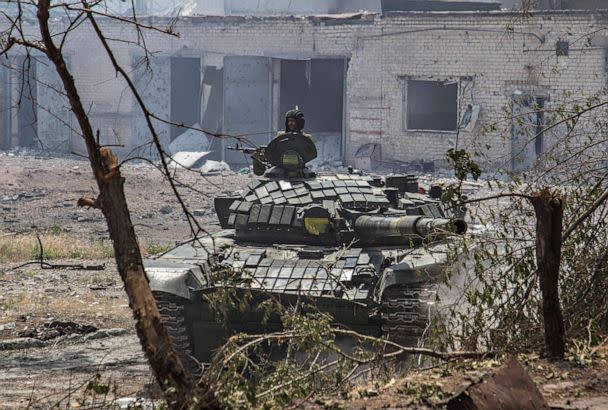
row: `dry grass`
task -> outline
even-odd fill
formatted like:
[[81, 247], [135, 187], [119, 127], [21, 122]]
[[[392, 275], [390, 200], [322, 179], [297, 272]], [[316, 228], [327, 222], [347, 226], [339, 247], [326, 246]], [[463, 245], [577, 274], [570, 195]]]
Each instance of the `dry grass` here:
[[166, 244], [161, 244], [154, 241], [146, 240], [144, 241], [140, 241], [140, 249], [143, 256], [147, 256], [164, 253], [169, 250], [174, 246]]
[[[70, 259], [97, 260], [113, 258], [114, 252], [111, 241], [94, 238], [83, 238], [55, 229], [50, 229], [39, 235], [43, 246], [43, 260]], [[26, 234], [10, 234], [0, 237], [0, 263], [7, 263], [20, 262], [39, 259], [40, 251], [38, 240], [35, 234], [30, 233]], [[170, 247], [153, 242], [145, 241], [141, 245], [141, 250], [144, 255], [160, 253], [165, 251]]]
[[[43, 245], [43, 259], [47, 260], [60, 259], [106, 259], [114, 256], [110, 241], [83, 240], [80, 238], [75, 238], [67, 233], [60, 233], [48, 232], [39, 236]], [[40, 251], [40, 247], [36, 236], [32, 234], [20, 234], [0, 238], [0, 263], [25, 261], [39, 259]]]
[[25, 315], [35, 318], [45, 318], [49, 315], [62, 320], [70, 320], [80, 323], [92, 323], [94, 319], [103, 320], [105, 327], [120, 326], [130, 323], [132, 314], [125, 296], [119, 299], [103, 294], [87, 293], [83, 289], [78, 296], [71, 296], [61, 293], [30, 292], [6, 297], [0, 304], [3, 316], [8, 320], [15, 320], [20, 315]]

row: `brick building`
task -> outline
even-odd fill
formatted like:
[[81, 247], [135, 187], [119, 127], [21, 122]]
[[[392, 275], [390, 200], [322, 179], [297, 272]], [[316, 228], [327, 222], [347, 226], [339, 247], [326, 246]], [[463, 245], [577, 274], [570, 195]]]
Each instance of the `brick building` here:
[[[447, 11], [364, 13], [299, 17], [195, 16], [178, 18], [175, 28], [179, 38], [147, 30], [145, 42], [150, 52], [149, 71], [141, 63], [144, 50], [132, 44], [113, 42], [117, 59], [129, 69], [150, 108], [161, 118], [231, 135], [247, 134], [252, 143], [264, 144], [283, 126], [283, 112], [297, 105], [306, 112], [307, 130], [316, 137], [323, 161], [341, 160], [352, 164], [357, 150], [367, 143], [378, 143], [385, 160], [439, 159], [456, 143], [463, 148], [484, 147], [498, 162], [518, 153], [514, 168], [525, 168], [551, 142], [549, 137], [539, 138], [532, 144], [526, 144], [525, 131], [542, 129], [544, 113], [535, 113], [532, 105], [549, 109], [569, 97], [590, 95], [606, 87], [607, 13], [600, 11], [540, 11], [527, 18], [500, 11]], [[26, 77], [34, 79], [26, 92], [37, 104], [16, 106], [23, 71], [6, 67], [23, 67], [23, 57], [13, 52], [0, 71], [0, 140], [1, 148], [38, 145], [58, 151], [85, 151], [64, 97], [57, 93], [60, 83], [45, 58], [35, 58]], [[144, 119], [122, 80], [118, 79], [93, 32], [83, 25], [71, 36], [64, 47], [80, 91], [104, 143], [125, 145], [119, 151], [123, 156], [140, 149], [149, 139]], [[201, 150], [209, 149], [235, 166], [241, 166], [246, 159], [241, 154], [225, 149], [234, 142], [199, 136]], [[108, 38], [137, 40], [133, 27], [108, 19], [101, 21]], [[163, 142], [167, 144], [181, 134], [184, 129], [157, 122]], [[524, 125], [505, 120], [505, 110], [527, 120]], [[147, 22], [161, 26], [169, 24], [170, 18], [150, 17]]]

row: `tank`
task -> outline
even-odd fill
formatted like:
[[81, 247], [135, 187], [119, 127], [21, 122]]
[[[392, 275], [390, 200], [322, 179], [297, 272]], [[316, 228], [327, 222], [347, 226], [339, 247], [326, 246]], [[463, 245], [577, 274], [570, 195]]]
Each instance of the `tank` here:
[[[285, 305], [293, 305], [305, 298], [314, 302], [318, 309], [331, 315], [337, 324], [366, 335], [381, 336], [401, 344], [410, 346], [419, 344], [429, 323], [436, 290], [447, 262], [446, 243], [451, 236], [464, 234], [467, 228], [463, 219], [446, 213], [439, 200], [440, 192], [432, 188], [433, 197], [420, 193], [417, 179], [411, 175], [367, 176], [350, 168], [344, 173], [315, 173], [306, 165], [318, 155], [313, 140], [305, 134], [286, 133], [274, 139], [266, 148], [242, 150], [252, 156], [256, 176], [244, 190], [215, 197], [215, 208], [222, 230], [208, 237], [192, 240], [161, 255], [145, 260], [145, 270], [164, 321], [185, 365], [192, 369], [198, 362], [208, 362], [214, 353], [233, 333], [258, 334], [282, 330], [279, 316], [267, 318], [257, 307], [270, 297]], [[248, 300], [247, 306], [218, 312], [209, 303], [210, 297], [226, 288], [228, 280], [236, 300]], [[231, 272], [228, 279], [219, 272]]]

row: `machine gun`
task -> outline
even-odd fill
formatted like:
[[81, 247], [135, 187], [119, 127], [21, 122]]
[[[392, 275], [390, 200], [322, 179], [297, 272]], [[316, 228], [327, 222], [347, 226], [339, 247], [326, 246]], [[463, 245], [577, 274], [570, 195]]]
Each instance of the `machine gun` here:
[[229, 150], [239, 151], [244, 153], [245, 154], [252, 155], [264, 151], [266, 147], [265, 146], [257, 147], [243, 147], [238, 144], [236, 146], [228, 147], [226, 148]]
[[252, 158], [253, 166], [253, 170], [255, 175], [260, 176], [264, 175], [266, 169], [269, 165], [265, 155], [266, 146], [255, 147], [242, 147], [238, 145], [231, 147], [227, 147], [228, 150], [240, 151], [248, 155]]
[[[238, 146], [234, 147], [228, 147], [228, 149], [240, 151], [251, 156], [253, 161], [254, 173], [259, 176], [264, 175], [267, 168], [273, 166], [279, 169], [290, 172], [301, 171], [305, 169], [307, 163], [317, 157], [317, 151], [313, 141], [307, 136], [301, 133], [296, 133], [290, 132], [280, 134], [269, 143], [268, 146], [262, 146], [257, 148], [243, 147]], [[302, 172], [295, 172], [296, 175]]]

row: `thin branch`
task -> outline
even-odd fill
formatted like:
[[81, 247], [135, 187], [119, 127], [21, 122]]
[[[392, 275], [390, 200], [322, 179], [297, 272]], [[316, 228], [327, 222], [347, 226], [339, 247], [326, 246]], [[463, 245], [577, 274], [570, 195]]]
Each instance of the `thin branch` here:
[[116, 20], [142, 28], [158, 32], [180, 38], [180, 34], [173, 31], [172, 27], [164, 29], [157, 27], [153, 25], [144, 24], [139, 21], [115, 15], [94, 10], [90, 7], [88, 5], [84, 7], [78, 7], [67, 5], [66, 4], [66, 8], [71, 11], [78, 11], [83, 12], [90, 16], [91, 15], [95, 15], [112, 19]]
[[14, 37], [10, 37], [8, 41], [8, 43], [12, 45], [15, 44], [30, 48], [32, 48], [42, 52], [46, 52], [46, 51], [45, 47], [41, 44], [40, 43], [27, 40], [23, 39], [24, 38], [19, 39]]
[[379, 343], [397, 348], [398, 350], [390, 353], [384, 354], [382, 358], [389, 358], [405, 354], [423, 355], [443, 360], [460, 359], [480, 359], [489, 358], [497, 356], [497, 352], [491, 351], [486, 352], [466, 351], [444, 352], [426, 348], [407, 347], [392, 341], [372, 336], [361, 334], [352, 330], [342, 329], [334, 329], [333, 332], [337, 334], [349, 335], [358, 339], [376, 342]]
[[571, 224], [568, 227], [562, 234], [562, 242], [565, 242], [577, 227], [579, 225], [585, 221], [594, 211], [608, 199], [608, 189], [606, 189], [601, 196], [597, 198], [591, 206]]
[[520, 193], [503, 193], [480, 198], [458, 201], [457, 204], [450, 207], [447, 209], [451, 209], [457, 206], [472, 203], [481, 202], [494, 199], [513, 197], [518, 197], [522, 198], [529, 199], [533, 198], [533, 195], [531, 195]]
[[303, 375], [296, 378], [280, 384], [276, 385], [269, 389], [256, 395], [256, 399], [262, 398], [280, 389], [291, 385], [307, 378], [325, 370], [331, 367], [335, 366], [339, 363], [338, 359], [333, 361], [325, 364], [315, 369], [313, 369]]
[[[112, 50], [106, 40], [94, 16], [94, 13], [87, 6], [86, 1], [83, 1], [85, 11], [92, 26], [107, 54], [116, 72], [121, 75], [132, 92], [137, 102], [145, 117], [148, 128], [152, 135], [153, 144], [160, 156], [161, 163], [164, 174], [168, 176], [168, 180], [172, 190], [182, 209], [186, 217], [192, 233], [204, 232], [208, 234], [207, 230], [202, 227], [190, 212], [178, 191], [175, 181], [170, 177], [171, 173], [159, 138], [155, 128], [152, 122], [153, 117], [136, 88], [134, 83], [126, 72], [118, 62]], [[215, 250], [215, 241], [213, 241], [213, 246]]]

